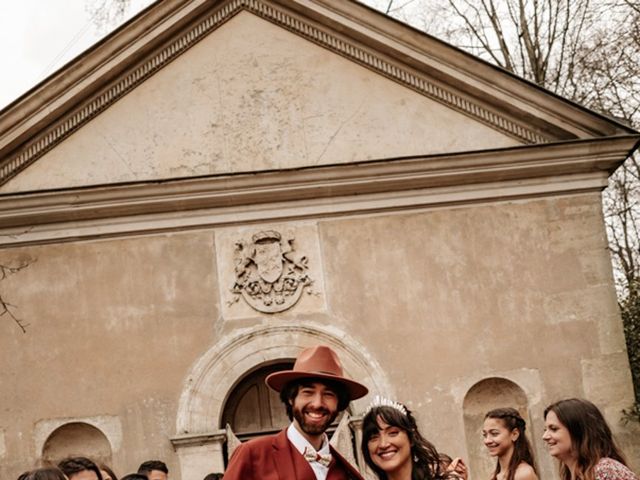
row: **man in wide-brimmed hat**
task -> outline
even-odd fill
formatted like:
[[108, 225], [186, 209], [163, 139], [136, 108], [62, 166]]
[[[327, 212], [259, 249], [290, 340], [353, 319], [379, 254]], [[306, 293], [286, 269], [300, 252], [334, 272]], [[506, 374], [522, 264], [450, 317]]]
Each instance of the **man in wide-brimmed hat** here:
[[369, 391], [364, 385], [344, 377], [342, 366], [335, 352], [327, 346], [315, 346], [303, 350], [299, 355], [292, 369], [273, 373], [266, 378], [267, 385], [279, 393], [292, 423], [278, 434], [255, 439], [243, 444], [234, 452], [224, 476], [224, 480], [344, 480], [351, 479], [362, 480], [363, 476], [330, 446], [325, 432], [340, 412], [347, 408], [350, 401], [363, 397]]

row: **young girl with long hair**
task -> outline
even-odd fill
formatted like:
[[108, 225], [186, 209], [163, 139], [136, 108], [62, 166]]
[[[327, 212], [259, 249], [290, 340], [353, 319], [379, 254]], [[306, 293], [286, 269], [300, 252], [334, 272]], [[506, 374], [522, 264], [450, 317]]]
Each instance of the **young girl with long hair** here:
[[449, 466], [443, 467], [441, 457], [434, 446], [422, 436], [418, 430], [416, 422], [410, 410], [402, 404], [376, 397], [363, 419], [363, 436], [361, 448], [367, 465], [372, 469], [380, 480], [416, 480], [467, 479], [466, 465], [459, 459], [454, 459]]
[[613, 439], [612, 433], [600, 410], [593, 403], [582, 399], [573, 398], [559, 401], [548, 406], [544, 411], [545, 423], [545, 430], [543, 438], [547, 445], [549, 453], [560, 461], [560, 475], [563, 480], [638, 480], [638, 478], [627, 466], [625, 458]]
[[531, 446], [525, 435], [526, 423], [517, 410], [513, 408], [498, 408], [488, 412], [485, 417], [482, 432], [484, 443], [490, 455], [497, 458], [496, 466], [490, 480], [538, 480], [535, 468]]

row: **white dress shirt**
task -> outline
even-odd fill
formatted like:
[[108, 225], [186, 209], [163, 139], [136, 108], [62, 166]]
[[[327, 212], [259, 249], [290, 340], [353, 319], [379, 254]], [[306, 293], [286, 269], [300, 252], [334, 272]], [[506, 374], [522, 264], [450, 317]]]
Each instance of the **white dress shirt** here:
[[[293, 423], [287, 428], [287, 437], [294, 447], [303, 455], [307, 447], [314, 448], [309, 442], [297, 429]], [[309, 463], [314, 472], [317, 480], [326, 480], [328, 473], [329, 467], [315, 461]], [[321, 448], [317, 452], [323, 455], [330, 454], [330, 450], [328, 438], [325, 433], [323, 436], [323, 442]]]

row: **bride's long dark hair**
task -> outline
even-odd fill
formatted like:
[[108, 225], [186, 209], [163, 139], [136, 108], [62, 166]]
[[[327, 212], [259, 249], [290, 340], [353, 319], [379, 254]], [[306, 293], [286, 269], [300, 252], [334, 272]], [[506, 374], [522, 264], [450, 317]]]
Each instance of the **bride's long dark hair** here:
[[437, 480], [449, 478], [441, 472], [440, 457], [435, 447], [419, 433], [415, 419], [410, 410], [405, 407], [406, 415], [398, 409], [388, 406], [375, 406], [368, 411], [363, 420], [363, 435], [361, 449], [367, 464], [376, 474], [380, 480], [387, 480], [387, 474], [372, 461], [368, 447], [369, 440], [380, 431], [378, 423], [378, 418], [388, 425], [399, 428], [407, 433], [411, 447], [412, 469], [412, 480]]

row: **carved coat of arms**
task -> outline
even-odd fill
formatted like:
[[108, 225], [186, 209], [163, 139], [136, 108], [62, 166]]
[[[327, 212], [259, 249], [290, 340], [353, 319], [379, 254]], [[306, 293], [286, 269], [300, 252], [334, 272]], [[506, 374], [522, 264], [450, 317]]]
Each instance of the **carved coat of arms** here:
[[235, 281], [232, 291], [236, 296], [236, 302], [241, 296], [253, 309], [266, 313], [277, 313], [288, 309], [297, 303], [305, 289], [310, 287], [312, 281], [308, 275], [307, 257], [296, 253], [294, 247], [294, 237], [290, 236], [284, 240], [279, 232], [272, 230], [266, 230], [253, 235], [251, 243], [240, 240], [235, 243], [234, 261], [235, 265]]

